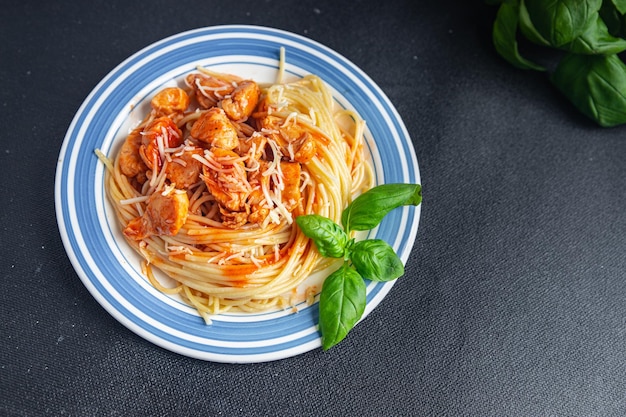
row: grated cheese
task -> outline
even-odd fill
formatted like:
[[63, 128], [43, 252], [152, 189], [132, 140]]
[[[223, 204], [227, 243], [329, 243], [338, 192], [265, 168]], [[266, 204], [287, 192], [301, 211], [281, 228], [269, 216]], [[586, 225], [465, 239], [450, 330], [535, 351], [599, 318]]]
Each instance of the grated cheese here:
[[300, 192], [303, 192], [308, 185], [312, 184], [311, 178], [309, 173], [303, 170], [302, 169], [300, 176], [300, 180], [301, 184], [300, 188]]
[[287, 149], [289, 156], [290, 161], [294, 162], [295, 155], [293, 147], [293, 143], [291, 142], [289, 142], [287, 146]]
[[123, 205], [131, 205], [137, 203], [141, 203], [147, 201], [149, 197], [144, 195], [145, 196], [140, 196], [132, 198], [124, 199], [120, 200], [120, 204]]
[[166, 186], [165, 187], [164, 189], [161, 193], [162, 196], [167, 196], [173, 192], [175, 188], [175, 184], [171, 184]]
[[159, 152], [159, 154], [161, 161], [165, 161], [165, 146], [164, 141], [166, 137], [167, 133], [165, 127], [161, 127], [161, 135], [157, 135], [156, 139]]
[[170, 162], [176, 163], [184, 167], [188, 166], [187, 165], [187, 162], [181, 158], [177, 157], [178, 158], [171, 158]]
[[290, 122], [294, 127], [297, 123], [297, 119], [298, 113], [294, 111], [295, 112], [291, 112], [285, 119], [283, 123], [280, 127], [283, 128], [288, 126]]

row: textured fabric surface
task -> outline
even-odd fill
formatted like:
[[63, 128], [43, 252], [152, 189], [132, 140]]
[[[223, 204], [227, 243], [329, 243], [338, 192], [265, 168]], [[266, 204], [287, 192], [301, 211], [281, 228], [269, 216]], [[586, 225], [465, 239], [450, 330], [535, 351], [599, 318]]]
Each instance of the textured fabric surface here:
[[[496, 56], [489, 36], [496, 9], [481, 2], [392, 0], [380, 2], [297, 1], [166, 1], [136, 2], [109, 0], [73, 2], [10, 1], [0, 6], [0, 179], [2, 256], [0, 262], [0, 415], [15, 416], [196, 416], [443, 416], [626, 416], [626, 127], [601, 129], [579, 114], [555, 91], [544, 74], [516, 70]], [[159, 39], [191, 28], [234, 23], [265, 25], [305, 35], [341, 53], [369, 74], [393, 102], [412, 136], [421, 170], [424, 200], [416, 244], [401, 278], [382, 303], [339, 345], [324, 354], [320, 349], [279, 361], [250, 365], [226, 365], [191, 359], [154, 346], [122, 326], [100, 306], [81, 283], [65, 253], [56, 224], [54, 204], [55, 167], [63, 138], [75, 112], [94, 86], [123, 59]]]

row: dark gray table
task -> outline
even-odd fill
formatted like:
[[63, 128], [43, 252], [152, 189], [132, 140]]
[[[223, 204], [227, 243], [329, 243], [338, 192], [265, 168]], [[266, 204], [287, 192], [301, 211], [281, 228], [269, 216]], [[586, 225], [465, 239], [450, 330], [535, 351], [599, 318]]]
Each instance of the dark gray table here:
[[[599, 416], [626, 415], [626, 127], [602, 129], [581, 115], [552, 88], [545, 75], [515, 70], [495, 54], [489, 37], [495, 9], [480, 2], [391, 0], [383, 2], [298, 1], [150, 1], [39, 2], [6, 0], [0, 8], [0, 240], [3, 246], [0, 267], [0, 415], [17, 416], [67, 415], [380, 416], [444, 415]], [[250, 365], [217, 364], [188, 358], [154, 346], [125, 328], [97, 303], [74, 272], [61, 243], [54, 211], [54, 181], [58, 152], [71, 119], [92, 88], [121, 61], [146, 45], [173, 34], [198, 27], [234, 23], [265, 25], [305, 35], [341, 53], [369, 74], [393, 101], [412, 136], [420, 166], [425, 197], [417, 240], [405, 273], [379, 307], [338, 346], [327, 353], [317, 350], [279, 361]]]

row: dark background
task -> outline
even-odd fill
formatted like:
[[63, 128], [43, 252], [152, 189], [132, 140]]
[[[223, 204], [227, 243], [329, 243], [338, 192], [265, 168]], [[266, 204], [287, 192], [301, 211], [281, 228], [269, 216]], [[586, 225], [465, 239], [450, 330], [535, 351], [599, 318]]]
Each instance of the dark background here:
[[[580, 114], [550, 85], [546, 74], [517, 70], [495, 55], [489, 36], [496, 9], [479, 1], [270, 1], [69, 1], [3, 1], [0, 5], [0, 238], [2, 254], [0, 261], [0, 414], [9, 416], [192, 415], [223, 416], [459, 416], [626, 416], [626, 126], [604, 130]], [[342, 343], [325, 354], [320, 349], [280, 361], [249, 365], [218, 364], [187, 358], [152, 345], [121, 325], [101, 308], [76, 276], [61, 243], [54, 211], [54, 182], [57, 157], [67, 128], [83, 100], [101, 79], [120, 62], [143, 47], [172, 34], [199, 27], [234, 23], [270, 26], [310, 37], [344, 55], [373, 78], [396, 106], [412, 137], [421, 170], [424, 200], [416, 243], [403, 276], [385, 299]]]

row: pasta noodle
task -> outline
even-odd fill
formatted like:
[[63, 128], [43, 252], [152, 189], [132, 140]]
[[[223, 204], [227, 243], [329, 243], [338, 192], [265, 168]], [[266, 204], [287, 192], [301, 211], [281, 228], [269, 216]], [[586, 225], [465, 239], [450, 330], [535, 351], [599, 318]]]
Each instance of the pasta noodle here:
[[[204, 68], [199, 68], [185, 79], [185, 88], [166, 88], [153, 97], [149, 114], [128, 136], [121, 148], [111, 159], [98, 155], [106, 164], [105, 189], [128, 243], [143, 257], [142, 270], [154, 287], [167, 294], [177, 294], [194, 308], [209, 323], [212, 315], [228, 311], [253, 312], [293, 306], [295, 298], [312, 300], [311, 288], [298, 296], [294, 290], [314, 271], [328, 266], [330, 261], [321, 258], [313, 244], [299, 229], [294, 220], [297, 215], [316, 213], [340, 223], [341, 212], [353, 197], [372, 186], [371, 167], [364, 157], [363, 144], [364, 121], [353, 111], [335, 108], [331, 93], [319, 77], [311, 74], [293, 82], [282, 82], [283, 70], [279, 71], [278, 83], [264, 86], [229, 74], [216, 73]], [[152, 268], [157, 268], [176, 282], [174, 287], [163, 285]]]

